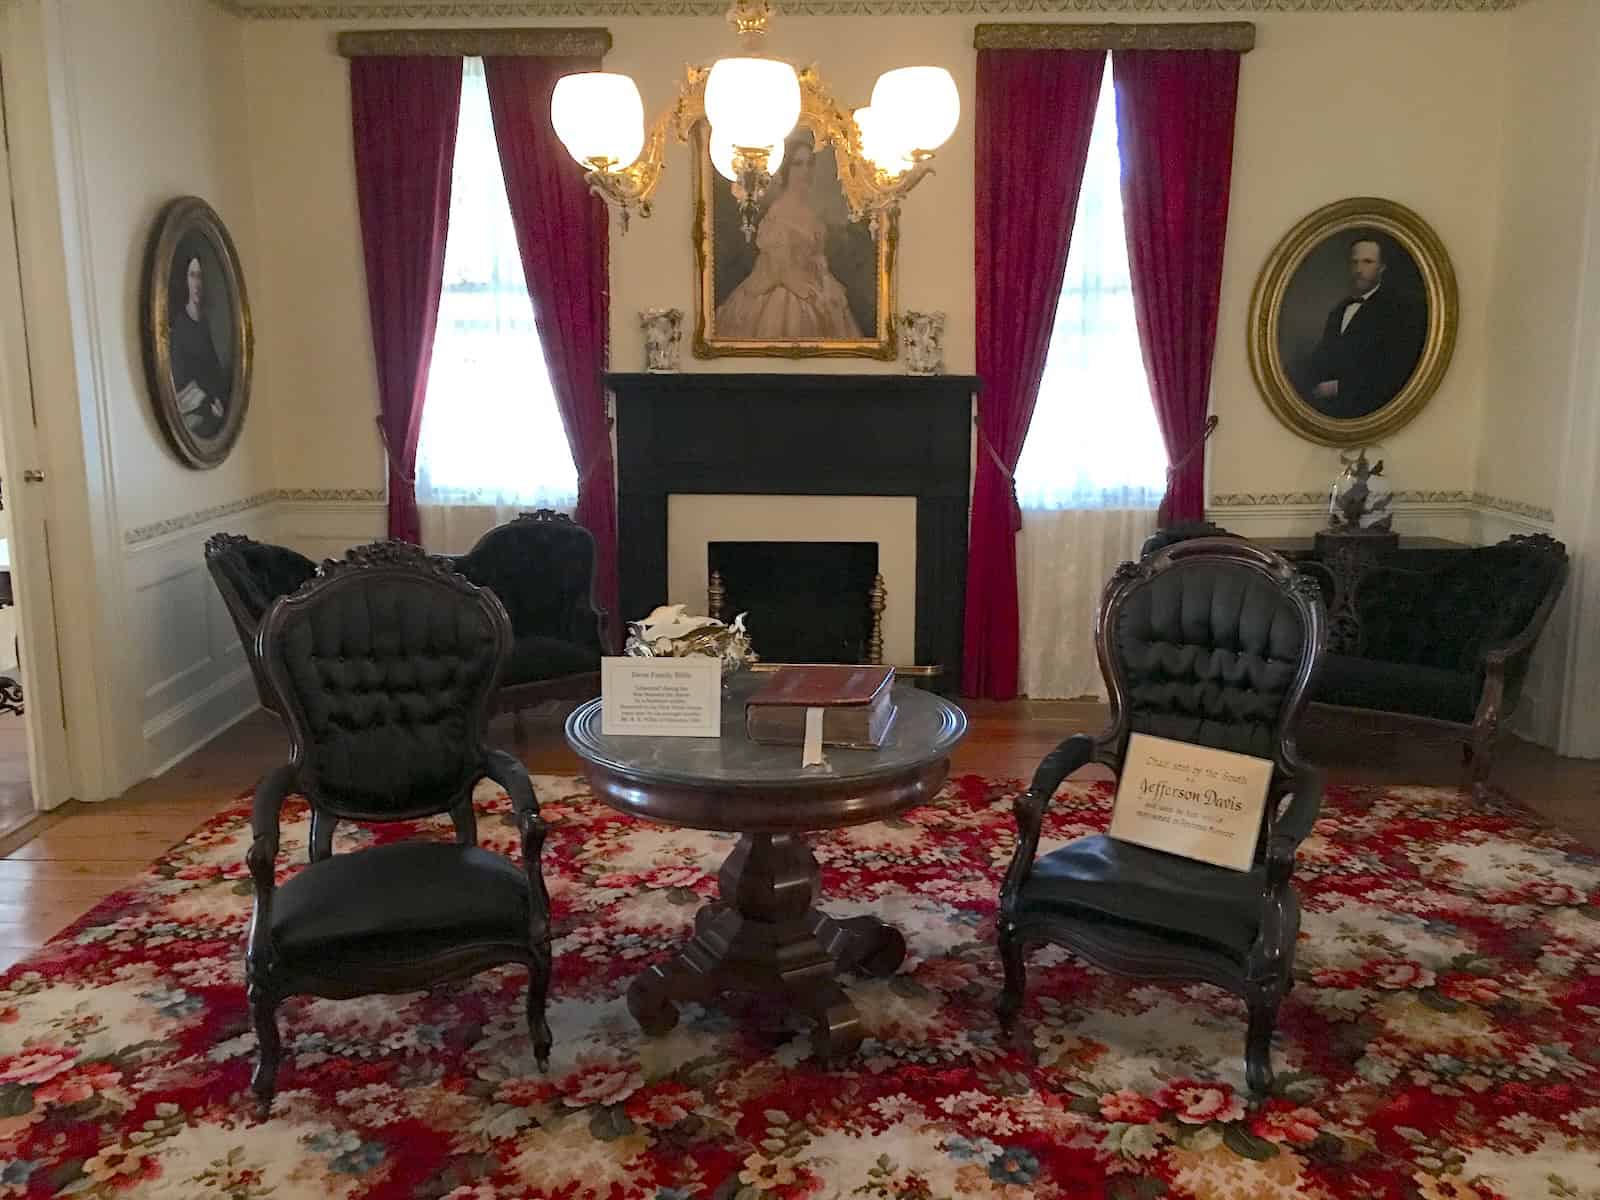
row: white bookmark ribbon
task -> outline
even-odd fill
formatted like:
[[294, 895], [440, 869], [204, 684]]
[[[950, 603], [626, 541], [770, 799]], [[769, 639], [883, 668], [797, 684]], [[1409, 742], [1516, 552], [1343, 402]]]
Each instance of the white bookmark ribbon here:
[[826, 762], [822, 750], [823, 726], [824, 709], [820, 707], [810, 707], [806, 709], [802, 759], [802, 767], [822, 765]]

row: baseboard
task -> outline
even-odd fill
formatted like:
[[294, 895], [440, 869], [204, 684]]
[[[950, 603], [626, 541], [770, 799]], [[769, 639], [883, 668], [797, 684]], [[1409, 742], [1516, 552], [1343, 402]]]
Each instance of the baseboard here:
[[158, 763], [149, 772], [150, 776], [160, 775], [260, 707], [253, 678], [247, 664], [230, 672], [144, 723], [143, 732], [148, 761]]

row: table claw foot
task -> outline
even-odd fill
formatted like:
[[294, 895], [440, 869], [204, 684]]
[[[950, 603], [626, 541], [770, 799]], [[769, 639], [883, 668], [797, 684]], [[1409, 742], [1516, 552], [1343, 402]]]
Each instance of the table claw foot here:
[[818, 988], [809, 998], [806, 1006], [810, 1011], [815, 1022], [812, 1037], [814, 1053], [819, 1060], [828, 1064], [836, 1063], [854, 1053], [862, 1041], [863, 1033], [858, 1012], [843, 989], [835, 983], [828, 983]]
[[669, 996], [670, 978], [668, 970], [658, 965], [649, 968], [639, 975], [627, 989], [627, 1008], [646, 1035], [657, 1036], [667, 1033], [676, 1026], [679, 1016], [677, 1006]]
[[855, 971], [875, 977], [886, 977], [894, 974], [907, 954], [907, 943], [898, 928], [872, 916], [859, 916], [833, 922], [842, 938], [834, 942], [833, 953], [838, 971]]

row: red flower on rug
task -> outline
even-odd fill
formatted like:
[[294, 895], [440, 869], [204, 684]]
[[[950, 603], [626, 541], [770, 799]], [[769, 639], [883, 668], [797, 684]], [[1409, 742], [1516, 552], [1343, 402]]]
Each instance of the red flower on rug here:
[[[1009, 802], [1019, 785], [966, 777], [874, 838], [849, 830], [816, 839], [828, 907], [841, 916], [876, 911], [904, 930], [911, 952], [896, 977], [848, 981], [867, 1035], [859, 1055], [829, 1070], [811, 1061], [807, 1027], [755, 1000], [686, 1008], [671, 1034], [646, 1039], [625, 1010], [627, 982], [678, 945], [732, 841], [719, 835], [657, 828], [611, 813], [571, 779], [535, 780], [553, 830], [543, 863], [554, 899], [556, 973], [549, 1012], [557, 1043], [548, 1075], [536, 1070], [521, 1013], [525, 972], [508, 968], [418, 995], [287, 1002], [279, 1016], [287, 1049], [272, 1119], [257, 1121], [246, 1088], [256, 1049], [242, 992], [242, 941], [251, 896], [240, 869], [249, 834], [243, 805], [218, 817], [30, 959], [0, 977], [0, 1200], [61, 1196], [255, 1200], [701, 1200], [937, 1200], [944, 1197], [1229, 1200], [1299, 1197], [1401, 1200], [1568, 1200], [1593, 1194], [1600, 1172], [1600, 918], [1600, 858], [1514, 805], [1436, 789], [1333, 790], [1296, 875], [1304, 913], [1295, 987], [1280, 1012], [1274, 1095], [1252, 1104], [1242, 1083], [1243, 1005], [1208, 985], [1154, 985], [1107, 976], [1058, 949], [1036, 951], [1018, 1034], [1004, 1038], [992, 1013], [1001, 975], [993, 938], [995, 898], [1013, 841]], [[1051, 846], [1106, 826], [1107, 788], [1072, 785], [1050, 804], [1044, 835]], [[485, 845], [516, 853], [504, 795], [487, 786], [478, 799]], [[290, 876], [306, 858], [305, 808], [286, 811], [280, 872]], [[342, 849], [417, 834], [413, 827], [341, 829]]]

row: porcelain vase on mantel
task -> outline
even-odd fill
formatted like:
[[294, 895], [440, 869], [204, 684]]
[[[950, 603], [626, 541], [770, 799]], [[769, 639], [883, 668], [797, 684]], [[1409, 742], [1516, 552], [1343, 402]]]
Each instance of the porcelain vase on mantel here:
[[644, 337], [645, 357], [645, 371], [651, 373], [678, 372], [682, 339], [683, 310], [676, 308], [652, 308], [640, 311], [639, 318]]
[[908, 374], [936, 375], [945, 373], [943, 341], [947, 315], [943, 312], [929, 312], [907, 311], [900, 318], [901, 351]]

